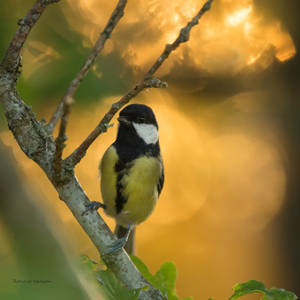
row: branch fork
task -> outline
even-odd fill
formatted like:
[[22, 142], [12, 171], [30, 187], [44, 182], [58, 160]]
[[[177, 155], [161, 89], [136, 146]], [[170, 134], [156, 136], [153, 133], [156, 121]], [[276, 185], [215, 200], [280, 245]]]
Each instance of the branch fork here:
[[[82, 216], [85, 205], [91, 203], [75, 176], [74, 169], [84, 156], [89, 147], [99, 135], [107, 131], [114, 124], [110, 123], [115, 114], [134, 97], [147, 88], [167, 88], [167, 83], [153, 76], [158, 69], [174, 50], [182, 43], [188, 41], [191, 28], [196, 25], [201, 17], [210, 7], [213, 0], [208, 0], [193, 19], [182, 29], [174, 42], [166, 45], [164, 50], [138, 84], [116, 102], [112, 104], [110, 108], [87, 138], [66, 159], [62, 159], [63, 150], [67, 139], [66, 134], [68, 119], [74, 101], [73, 97], [78, 87], [92, 66], [107, 40], [123, 15], [127, 0], [119, 0], [107, 24], [99, 37], [85, 63], [71, 83], [55, 112], [46, 126], [43, 121], [38, 122], [30, 108], [26, 105], [18, 94], [16, 88], [16, 83], [19, 76], [19, 70], [21, 59], [20, 52], [30, 32], [48, 5], [61, 0], [37, 0], [23, 19], [19, 20], [17, 30], [5, 54], [0, 66], [0, 100], [5, 112], [9, 128], [13, 133], [15, 138], [25, 154], [39, 165], [44, 171], [58, 192], [60, 199], [64, 201], [97, 248], [105, 263], [115, 274], [118, 279], [127, 287], [133, 289], [142, 288], [139, 299], [153, 299], [162, 300], [163, 296], [139, 273], [124, 250], [109, 254], [103, 255], [116, 238], [97, 212]], [[52, 135], [54, 128], [60, 119], [60, 124], [58, 136], [55, 140]], [[147, 285], [149, 289], [142, 289]]]

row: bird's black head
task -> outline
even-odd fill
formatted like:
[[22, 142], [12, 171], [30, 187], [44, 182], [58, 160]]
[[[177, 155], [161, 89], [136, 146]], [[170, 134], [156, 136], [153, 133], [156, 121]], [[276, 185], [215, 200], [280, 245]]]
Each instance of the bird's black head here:
[[137, 104], [132, 104], [127, 106], [120, 112], [118, 120], [119, 124], [117, 138], [116, 142], [123, 147], [131, 147], [131, 148], [148, 146], [153, 147], [150, 145], [158, 145], [158, 125], [154, 114], [151, 108], [145, 105]]
[[132, 104], [127, 106], [120, 112], [118, 120], [120, 123], [120, 125], [130, 125], [134, 123], [137, 124], [151, 124], [158, 128], [158, 125], [154, 114], [151, 108], [145, 105], [139, 104]]

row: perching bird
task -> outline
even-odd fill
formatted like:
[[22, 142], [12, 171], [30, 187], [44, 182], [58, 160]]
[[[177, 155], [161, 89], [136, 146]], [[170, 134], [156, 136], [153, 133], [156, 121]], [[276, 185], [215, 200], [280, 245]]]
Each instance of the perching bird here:
[[[132, 104], [124, 108], [120, 113], [118, 119], [119, 123], [117, 135], [115, 142], [106, 150], [99, 166], [101, 177], [101, 191], [106, 214], [116, 219], [116, 228], [115, 232], [119, 239], [119, 244], [114, 245], [117, 250], [125, 244], [130, 232], [135, 226], [146, 220], [152, 212], [162, 189], [164, 181], [164, 170], [160, 150], [158, 132], [158, 125], [154, 114], [151, 108], [145, 105], [137, 104]], [[128, 245], [127, 249], [131, 250], [132, 245]]]

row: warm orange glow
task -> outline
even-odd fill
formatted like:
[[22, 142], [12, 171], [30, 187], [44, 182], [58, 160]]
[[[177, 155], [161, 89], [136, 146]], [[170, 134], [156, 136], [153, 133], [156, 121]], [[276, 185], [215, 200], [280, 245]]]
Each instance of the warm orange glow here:
[[[270, 281], [278, 275], [274, 270], [273, 260], [278, 254], [267, 236], [261, 241], [256, 239], [278, 214], [284, 200], [286, 176], [283, 164], [280, 143], [276, 136], [276, 128], [270, 125], [257, 129], [255, 123], [251, 124], [249, 133], [245, 128], [240, 117], [238, 124], [222, 125], [222, 130], [214, 129], [227, 113], [227, 107], [235, 107], [237, 114], [249, 113], [254, 115], [263, 110], [264, 93], [245, 93], [237, 95], [220, 104], [206, 107], [201, 107], [191, 99], [185, 97], [176, 102], [170, 91], [152, 90], [139, 98], [154, 109], [160, 126], [160, 142], [165, 165], [166, 180], [164, 189], [153, 214], [146, 222], [140, 225], [137, 231], [139, 254], [154, 272], [166, 259], [175, 261], [179, 270], [178, 289], [182, 297], [192, 295], [196, 299], [223, 298], [231, 293], [230, 288], [234, 283], [251, 278], [266, 278]], [[24, 170], [26, 183], [42, 197], [38, 199], [38, 205], [44, 208], [46, 218], [58, 227], [54, 232], [64, 245], [73, 245], [66, 252], [78, 254], [86, 253], [98, 260], [97, 252], [89, 240], [63, 202], [58, 199], [56, 192], [38, 166], [27, 158], [19, 149], [10, 132], [1, 132], [1, 138], [5, 144], [12, 146], [14, 154]], [[117, 128], [115, 120], [115, 126], [96, 140], [76, 169], [76, 175], [92, 201], [101, 199], [99, 186], [98, 163], [105, 150], [114, 140]], [[68, 129], [69, 140], [65, 155], [69, 154], [86, 136], [115, 99], [109, 98], [85, 111], [81, 108], [73, 111]], [[113, 227], [114, 222], [100, 211], [109, 225]], [[195, 282], [203, 282], [200, 290]]]
[[[183, 222], [188, 220], [191, 216], [200, 212], [205, 213], [207, 217], [211, 218], [211, 222], [232, 226], [237, 222], [251, 232], [262, 229], [278, 212], [282, 205], [285, 189], [285, 174], [281, 162], [280, 154], [272, 145], [265, 142], [263, 137], [258, 132], [256, 137], [248, 136], [237, 128], [224, 129], [225, 133], [217, 135], [208, 128], [209, 119], [201, 117], [195, 120], [182, 112], [173, 105], [172, 97], [168, 93], [159, 91], [151, 91], [151, 95], [146, 95], [144, 99], [150, 103], [156, 112], [159, 121], [162, 146], [167, 173], [170, 178], [167, 182], [162, 195], [163, 200], [159, 202], [160, 210], [155, 213], [148, 222], [155, 224], [162, 224]], [[259, 102], [263, 95], [255, 94], [240, 94], [228, 100], [227, 105], [234, 103], [241, 111], [253, 109], [259, 110]], [[214, 116], [218, 107], [214, 107], [210, 113]]]
[[245, 23], [247, 20], [252, 10], [252, 7], [250, 6], [246, 8], [243, 8], [235, 12], [227, 17], [227, 21], [229, 25], [234, 26], [240, 25], [241, 23]]
[[[271, 37], [269, 38], [274, 38], [274, 45], [277, 50], [276, 53], [276, 58], [280, 61], [282, 62], [291, 58], [296, 54], [296, 50], [292, 39], [290, 35], [286, 32], [282, 32], [282, 30], [281, 25], [278, 21], [270, 30], [267, 34]], [[283, 34], [279, 34], [281, 31], [282, 33]]]
[[[154, 272], [165, 260], [174, 260], [179, 268], [178, 290], [182, 297], [193, 295], [195, 299], [222, 299], [230, 295], [232, 284], [253, 278], [277, 278], [286, 272], [277, 273], [273, 263], [278, 253], [270, 241], [272, 237], [268, 236], [262, 241], [256, 239], [279, 213], [285, 199], [286, 178], [279, 135], [276, 126], [267, 122], [262, 125], [243, 123], [245, 114], [258, 115], [263, 112], [266, 95], [262, 92], [251, 92], [238, 94], [221, 103], [216, 101], [204, 107], [189, 97], [178, 99], [168, 90], [152, 90], [148, 93], [144, 91], [134, 102], [140, 101], [151, 106], [155, 111], [160, 128], [160, 139], [165, 168], [166, 179], [164, 188], [153, 215], [137, 229], [139, 254]], [[247, 70], [252, 72], [270, 67], [275, 60], [283, 62], [293, 57], [296, 51], [291, 35], [283, 28], [279, 20], [268, 20], [255, 7], [253, 0], [220, 0], [213, 3], [213, 8], [192, 31], [189, 42], [175, 51], [161, 68], [159, 76], [167, 74], [175, 64], [191, 65], [200, 72], [204, 71], [213, 74], [233, 74]], [[197, 11], [205, 0], [150, 0], [146, 1], [129, 1], [124, 16], [106, 45], [101, 55], [108, 55], [114, 51], [135, 70], [145, 69], [158, 57], [165, 45], [175, 39], [179, 30]], [[96, 250], [63, 202], [58, 200], [57, 193], [39, 167], [25, 156], [18, 147], [10, 132], [2, 131], [0, 137], [4, 143], [12, 147], [13, 152], [24, 171], [25, 182], [41, 196], [37, 205], [42, 207], [57, 236], [68, 252], [78, 255], [84, 253], [98, 259]], [[74, 1], [68, 0], [70, 5], [63, 6], [65, 16], [72, 28], [83, 35], [83, 45], [90, 48], [97, 39], [117, 1], [80, 0]], [[91, 200], [101, 200], [99, 184], [98, 163], [105, 150], [114, 140], [117, 128], [115, 120], [115, 126], [96, 140], [81, 163], [76, 168], [76, 175]], [[64, 154], [68, 155], [98, 123], [101, 117], [118, 97], [106, 98], [86, 111], [82, 107], [72, 112], [67, 134], [69, 138]], [[58, 58], [59, 54], [49, 46], [35, 41], [29, 41], [28, 47], [24, 49], [24, 75], [28, 77], [34, 70], [52, 59]], [[232, 108], [239, 117], [237, 123], [224, 124], [220, 130], [220, 122]], [[115, 222], [100, 211], [106, 222], [113, 228]], [[101, 79], [102, 69], [95, 66], [91, 69]], [[202, 282], [201, 290], [195, 282]], [[47, 113], [54, 110], [46, 107]]]
[[[243, 0], [239, 1], [227, 0], [221, 0], [213, 4], [213, 9], [202, 19], [197, 27], [193, 29], [189, 43], [178, 49], [160, 70], [161, 74], [168, 73], [175, 62], [189, 63], [200, 70], [205, 70], [211, 73], [234, 73], [239, 72], [251, 65], [253, 70], [264, 69], [270, 66], [275, 58], [282, 62], [294, 56], [296, 52], [295, 46], [291, 37], [281, 26], [279, 21], [267, 20], [259, 11], [255, 10], [253, 0]], [[137, 70], [149, 66], [160, 54], [165, 44], [173, 41], [176, 37], [180, 28], [195, 14], [204, 1], [186, 0], [173, 1], [161, 0], [152, 0], [152, 1], [128, 3], [124, 17], [114, 33], [107, 52], [118, 51], [123, 58]], [[74, 12], [70, 7], [66, 7], [65, 12], [67, 19], [72, 27], [82, 33], [85, 38], [84, 45], [90, 47], [91, 43], [95, 41], [101, 29], [105, 24], [113, 8], [114, 2], [101, 2], [93, 0], [80, 0], [75, 3], [71, 2]], [[80, 22], [78, 15], [82, 18]], [[272, 47], [273, 51], [269, 51]]]

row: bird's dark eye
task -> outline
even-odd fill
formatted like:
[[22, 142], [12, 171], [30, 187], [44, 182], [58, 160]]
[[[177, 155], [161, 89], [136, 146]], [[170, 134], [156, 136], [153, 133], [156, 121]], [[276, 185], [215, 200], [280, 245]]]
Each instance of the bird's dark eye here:
[[145, 122], [145, 118], [143, 117], [137, 117], [137, 122], [140, 123], [144, 123]]

